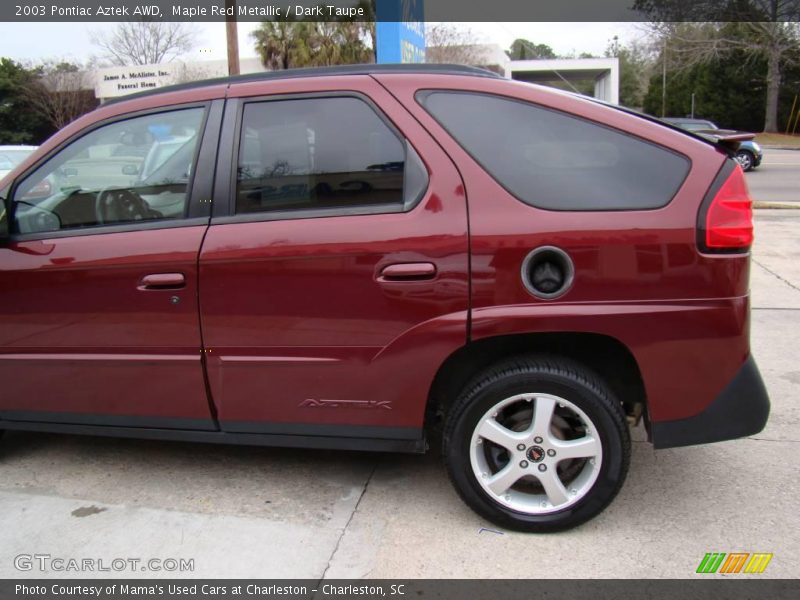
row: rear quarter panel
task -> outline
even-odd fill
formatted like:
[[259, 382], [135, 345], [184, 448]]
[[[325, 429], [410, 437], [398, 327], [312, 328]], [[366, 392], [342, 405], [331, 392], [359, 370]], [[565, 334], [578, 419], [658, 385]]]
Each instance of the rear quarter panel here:
[[[698, 252], [695, 236], [699, 205], [726, 157], [709, 145], [659, 125], [581, 98], [522, 83], [490, 78], [387, 75], [376, 76], [434, 136], [458, 166], [465, 182], [470, 216], [472, 295], [471, 340], [499, 335], [558, 331], [600, 333], [625, 343], [637, 361], [645, 386], [651, 420], [682, 419], [701, 412], [727, 384], [749, 353], [748, 306], [749, 255], [710, 256]], [[691, 162], [689, 174], [671, 202], [661, 209], [635, 211], [552, 211], [535, 208], [518, 201], [479, 166], [415, 100], [417, 90], [463, 89], [512, 97], [594, 121], [677, 151]], [[575, 263], [575, 282], [568, 292], [556, 300], [543, 300], [528, 294], [519, 275], [522, 261], [532, 249], [550, 244], [564, 249]], [[492, 127], [492, 115], [486, 115], [485, 127]]]

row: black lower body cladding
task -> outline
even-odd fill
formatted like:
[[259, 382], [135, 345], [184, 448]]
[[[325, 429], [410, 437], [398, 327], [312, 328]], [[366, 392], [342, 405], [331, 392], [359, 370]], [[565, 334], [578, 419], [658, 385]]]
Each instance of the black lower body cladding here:
[[766, 424], [770, 410], [769, 398], [758, 368], [752, 356], [748, 356], [738, 372], [726, 387], [704, 411], [693, 417], [672, 421], [652, 422], [651, 427], [651, 435], [654, 447], [658, 449], [703, 444], [740, 438], [760, 432]]

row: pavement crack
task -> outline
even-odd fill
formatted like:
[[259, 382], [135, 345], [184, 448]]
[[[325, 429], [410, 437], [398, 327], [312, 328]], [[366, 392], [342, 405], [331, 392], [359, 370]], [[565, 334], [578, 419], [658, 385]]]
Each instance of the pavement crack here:
[[750, 440], [767, 442], [786, 443], [800, 443], [800, 440], [785, 439], [781, 439], [761, 438], [749, 436], [746, 439]]
[[334, 548], [328, 560], [325, 568], [320, 578], [317, 582], [317, 590], [321, 584], [325, 579], [327, 573], [330, 568], [334, 558], [338, 551], [342, 541], [352, 521], [355, 516], [364, 497], [368, 487], [377, 469], [378, 461], [376, 461], [372, 468], [361, 489], [359, 496], [353, 509], [337, 540]]
[[756, 264], [775, 277], [789, 286], [796, 291], [800, 292], [800, 288], [774, 271], [770, 269], [756, 259], [752, 258], [751, 260]]

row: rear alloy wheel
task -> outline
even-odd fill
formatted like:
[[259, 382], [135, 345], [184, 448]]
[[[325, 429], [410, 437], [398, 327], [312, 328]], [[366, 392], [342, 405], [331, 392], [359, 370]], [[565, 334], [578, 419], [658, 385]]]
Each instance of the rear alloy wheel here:
[[460, 397], [449, 416], [444, 439], [444, 453], [451, 479], [464, 500], [482, 516], [503, 527], [530, 532], [558, 531], [576, 526], [601, 512], [617, 494], [627, 473], [630, 453], [629, 432], [621, 406], [598, 378], [570, 360], [530, 357], [517, 359], [488, 370]]
[[740, 150], [736, 153], [735, 158], [736, 160], [745, 172], [749, 171], [753, 169], [755, 163], [753, 154], [746, 150]]

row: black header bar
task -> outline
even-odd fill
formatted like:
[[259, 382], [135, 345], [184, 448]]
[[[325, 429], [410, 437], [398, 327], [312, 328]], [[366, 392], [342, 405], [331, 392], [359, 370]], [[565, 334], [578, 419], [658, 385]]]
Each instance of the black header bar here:
[[310, 21], [330, 21], [343, 19], [359, 21], [395, 20], [398, 13], [397, 4], [401, 4], [400, 13], [413, 14], [413, 10], [403, 12], [403, 7], [423, 1], [425, 22], [626, 22], [649, 21], [759, 21], [800, 22], [800, 0], [473, 0], [257, 0], [237, 0], [232, 15], [223, 0], [4, 0], [0, 4], [0, 22], [108, 22], [148, 20], [202, 22], [223, 21], [234, 16], [239, 21], [253, 21], [292, 19]]
[[723, 579], [712, 574], [686, 580], [524, 580], [410, 580], [406, 579], [346, 580], [220, 580], [198, 579], [171, 580], [163, 579], [72, 579], [0, 580], [0, 598], [6, 600], [27, 598], [41, 600], [80, 600], [92, 598], [102, 600], [152, 600], [183, 599], [229, 600], [237, 598], [255, 600], [365, 600], [382, 599], [405, 600], [587, 600], [710, 600], [781, 600], [796, 599], [800, 593], [800, 583], [796, 580], [775, 580], [732, 575]]

